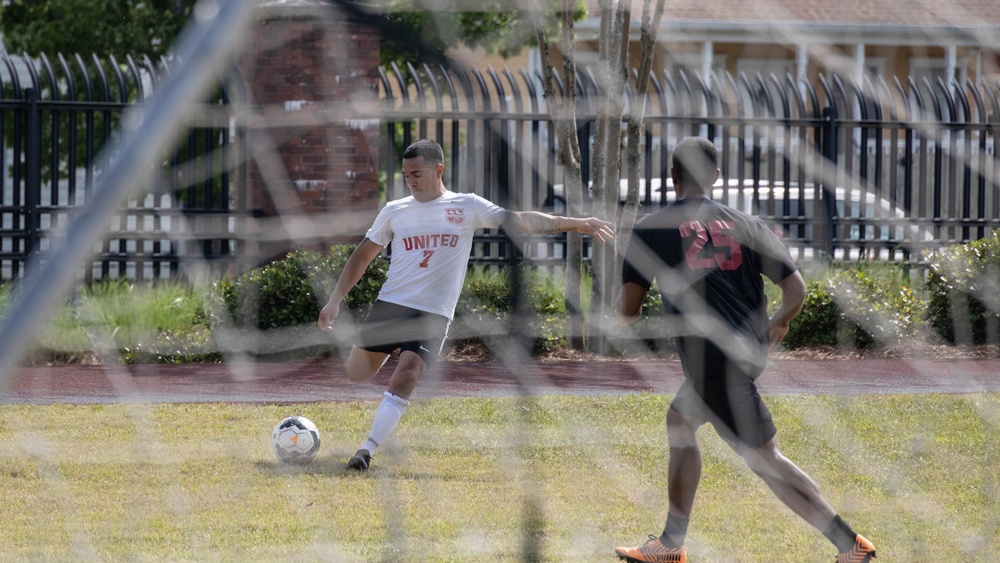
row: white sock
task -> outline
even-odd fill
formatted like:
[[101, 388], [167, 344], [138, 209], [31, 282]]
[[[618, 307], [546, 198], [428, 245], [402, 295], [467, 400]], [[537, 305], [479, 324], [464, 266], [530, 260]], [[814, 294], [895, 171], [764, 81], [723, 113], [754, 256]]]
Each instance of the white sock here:
[[386, 391], [383, 399], [376, 410], [375, 417], [368, 438], [361, 448], [373, 452], [380, 445], [384, 443], [396, 426], [410, 402], [404, 399]]

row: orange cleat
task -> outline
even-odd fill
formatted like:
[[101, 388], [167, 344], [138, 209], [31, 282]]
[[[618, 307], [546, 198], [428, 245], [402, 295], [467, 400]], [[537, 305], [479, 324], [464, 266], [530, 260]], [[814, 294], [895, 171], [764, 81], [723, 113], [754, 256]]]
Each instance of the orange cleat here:
[[837, 554], [837, 563], [869, 563], [872, 559], [876, 558], [875, 546], [868, 540], [860, 535], [856, 535], [855, 544], [849, 552]]
[[661, 542], [659, 538], [650, 535], [648, 541], [641, 546], [635, 547], [619, 547], [615, 549], [615, 553], [620, 559], [632, 563], [687, 563], [686, 551], [686, 547], [672, 548], [668, 548]]

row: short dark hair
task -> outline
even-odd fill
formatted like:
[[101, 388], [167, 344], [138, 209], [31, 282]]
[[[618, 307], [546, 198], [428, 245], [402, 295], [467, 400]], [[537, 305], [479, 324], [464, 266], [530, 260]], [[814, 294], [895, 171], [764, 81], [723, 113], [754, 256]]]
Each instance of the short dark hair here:
[[688, 137], [681, 140], [674, 149], [673, 156], [673, 168], [677, 173], [679, 180], [687, 187], [709, 189], [714, 182], [714, 175], [718, 168], [719, 156], [718, 150], [712, 142], [706, 139], [697, 137]]
[[443, 164], [444, 160], [444, 155], [442, 147], [436, 141], [429, 139], [422, 139], [413, 143], [406, 148], [403, 153], [402, 158], [406, 159], [422, 157], [426, 163], [433, 164]]

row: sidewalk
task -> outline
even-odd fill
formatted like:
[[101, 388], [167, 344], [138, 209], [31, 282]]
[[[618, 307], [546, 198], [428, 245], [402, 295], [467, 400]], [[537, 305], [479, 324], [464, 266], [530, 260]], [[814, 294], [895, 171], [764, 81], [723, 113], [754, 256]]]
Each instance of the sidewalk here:
[[[271, 403], [378, 399], [385, 388], [390, 369], [387, 365], [371, 382], [353, 383], [347, 380], [338, 361], [315, 361], [291, 363], [27, 367], [15, 372], [0, 395], [0, 404], [155, 402], [248, 402]], [[426, 376], [413, 398], [448, 396], [511, 396], [519, 394], [579, 394], [592, 395], [649, 392], [673, 394], [683, 378], [679, 360], [608, 360], [604, 361], [553, 361], [535, 362], [512, 369], [499, 362], [439, 362]], [[864, 394], [1000, 392], [1000, 358], [978, 359], [881, 359], [772, 360], [757, 384], [764, 395], [809, 394]]]

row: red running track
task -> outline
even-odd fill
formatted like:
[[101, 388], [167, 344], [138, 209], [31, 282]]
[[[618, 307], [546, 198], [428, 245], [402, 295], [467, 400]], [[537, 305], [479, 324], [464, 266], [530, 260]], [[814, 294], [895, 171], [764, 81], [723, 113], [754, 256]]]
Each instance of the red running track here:
[[[238, 402], [271, 403], [380, 399], [392, 364], [367, 383], [348, 382], [338, 361], [322, 361], [281, 363], [27, 367], [15, 371], [0, 392], [0, 403], [17, 404], [147, 402]], [[535, 362], [512, 366], [497, 362], [438, 362], [417, 388], [413, 398], [444, 396], [510, 396], [520, 394], [612, 394], [646, 392], [674, 394], [682, 379], [679, 360], [639, 360]], [[762, 394], [860, 394], [1000, 392], [1000, 359], [841, 359], [819, 360], [778, 359], [772, 360], [758, 382]]]

